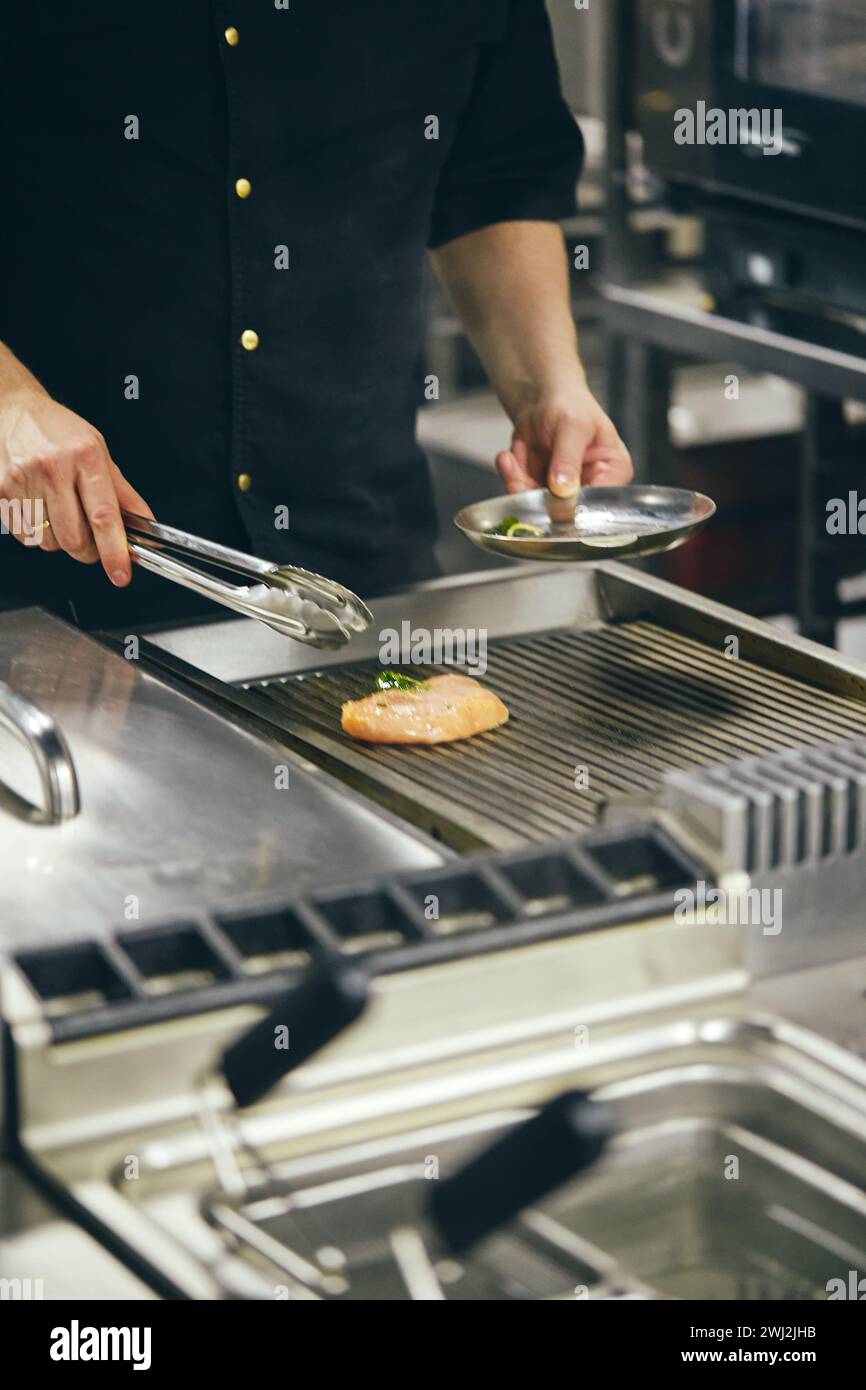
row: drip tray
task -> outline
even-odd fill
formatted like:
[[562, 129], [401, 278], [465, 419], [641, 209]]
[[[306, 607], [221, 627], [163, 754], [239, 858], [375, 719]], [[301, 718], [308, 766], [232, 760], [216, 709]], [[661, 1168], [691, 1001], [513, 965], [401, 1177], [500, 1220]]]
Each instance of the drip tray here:
[[533, 1107], [504, 1108], [515, 1093], [505, 1074], [497, 1094], [478, 1095], [475, 1114], [410, 1128], [356, 1145], [280, 1160], [278, 1141], [256, 1149], [268, 1153], [268, 1182], [252, 1175], [249, 1191], [240, 1199], [222, 1194], [207, 1161], [172, 1163], [169, 1142], [143, 1146], [139, 1181], [114, 1184], [168, 1240], [180, 1241], [215, 1287], [206, 1297], [275, 1298], [294, 1288], [298, 1268], [313, 1267], [322, 1283], [313, 1297], [392, 1301], [410, 1297], [412, 1247], [421, 1237], [443, 1297], [469, 1300], [590, 1298], [825, 1299], [829, 1282], [866, 1265], [866, 1110], [851, 1077], [828, 1067], [800, 1048], [781, 1043], [769, 1023], [713, 1018], [679, 1022], [633, 1038], [633, 1051], [614, 1045], [615, 1060], [583, 1068], [565, 1065], [559, 1052], [554, 1074], [535, 1082], [537, 1103], [573, 1086], [588, 1090], [614, 1107], [616, 1141], [590, 1172], [480, 1245], [465, 1261], [438, 1251], [424, 1217], [431, 1183], [454, 1173], [509, 1126], [528, 1117]]

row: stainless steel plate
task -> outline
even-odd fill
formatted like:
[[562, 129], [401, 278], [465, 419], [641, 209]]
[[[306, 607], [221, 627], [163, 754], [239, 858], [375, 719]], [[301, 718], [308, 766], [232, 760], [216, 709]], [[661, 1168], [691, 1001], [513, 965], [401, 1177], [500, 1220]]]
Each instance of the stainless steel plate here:
[[[713, 501], [705, 495], [684, 489], [642, 485], [613, 488], [583, 488], [576, 511], [574, 527], [552, 524], [548, 515], [545, 489], [495, 497], [462, 509], [454, 518], [455, 524], [476, 546], [523, 560], [562, 561], [597, 561], [603, 558], [625, 558], [667, 551], [683, 543], [712, 517], [716, 509]], [[509, 516], [542, 530], [544, 535], [532, 537], [493, 535], [487, 533]]]

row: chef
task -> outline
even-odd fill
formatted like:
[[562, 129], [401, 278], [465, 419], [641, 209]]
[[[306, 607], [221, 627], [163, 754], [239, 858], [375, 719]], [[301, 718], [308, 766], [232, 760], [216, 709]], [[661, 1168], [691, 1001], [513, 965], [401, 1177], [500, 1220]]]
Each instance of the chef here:
[[366, 595], [431, 575], [434, 518], [428, 468], [415, 440], [414, 422], [425, 388], [421, 361], [423, 268], [428, 248], [515, 429], [496, 463], [511, 492], [546, 482], [563, 495], [583, 482], [622, 484], [632, 475], [628, 452], [586, 385], [570, 311], [566, 255], [557, 221], [572, 212], [583, 146], [560, 92], [544, 0], [74, 0], [0, 0], [0, 136], [4, 153], [0, 354], [0, 604], [41, 603], [88, 627], [168, 620], [191, 612], [199, 600], [130, 566], [120, 511], [139, 512], [262, 556], [324, 572]]

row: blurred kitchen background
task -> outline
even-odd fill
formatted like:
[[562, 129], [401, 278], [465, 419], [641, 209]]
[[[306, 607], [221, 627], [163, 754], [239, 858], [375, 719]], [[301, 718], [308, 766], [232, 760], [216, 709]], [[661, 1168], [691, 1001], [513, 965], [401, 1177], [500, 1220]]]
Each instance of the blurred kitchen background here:
[[[866, 195], [859, 174], [866, 107], [866, 12], [857, 0], [548, 0], [565, 93], [586, 139], [587, 161], [579, 192], [579, 213], [564, 226], [572, 263], [580, 246], [587, 269], [572, 268], [573, 302], [590, 383], [632, 450], [638, 480], [693, 488], [710, 494], [719, 505], [716, 521], [686, 547], [644, 564], [654, 572], [723, 602], [772, 619], [860, 658], [866, 657], [866, 542], [862, 535], [827, 535], [827, 501], [858, 489], [866, 432]], [[469, 548], [449, 523], [456, 507], [498, 491], [492, 459], [510, 438], [510, 425], [432, 274], [427, 315], [427, 371], [438, 378], [439, 398], [423, 409], [419, 433], [432, 461], [442, 519], [439, 559], [448, 572], [510, 563]], [[703, 99], [709, 107], [781, 110], [783, 150], [767, 157], [760, 148], [680, 147], [673, 141], [674, 111]]]

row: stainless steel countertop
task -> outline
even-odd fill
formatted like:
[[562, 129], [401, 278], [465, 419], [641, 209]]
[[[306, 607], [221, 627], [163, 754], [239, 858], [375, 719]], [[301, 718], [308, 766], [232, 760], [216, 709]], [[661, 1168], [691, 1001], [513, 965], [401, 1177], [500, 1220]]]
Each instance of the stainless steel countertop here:
[[[391, 819], [286, 750], [240, 728], [98, 642], [35, 608], [0, 615], [0, 679], [56, 720], [69, 745], [81, 788], [80, 814], [57, 825], [33, 824], [0, 802], [0, 951], [95, 936], [105, 929], [231, 903], [235, 898], [354, 880], [393, 869], [438, 865], [443, 857], [431, 840]], [[41, 797], [28, 749], [0, 727], [0, 780], [34, 803]]]

